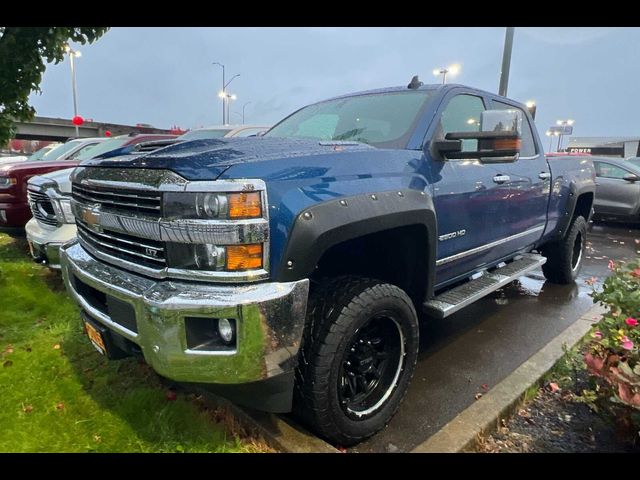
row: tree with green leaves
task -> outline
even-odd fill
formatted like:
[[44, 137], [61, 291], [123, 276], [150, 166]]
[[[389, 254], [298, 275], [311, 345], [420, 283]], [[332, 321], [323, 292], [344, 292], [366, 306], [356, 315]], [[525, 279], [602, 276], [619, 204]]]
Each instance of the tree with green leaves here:
[[70, 42], [83, 44], [92, 43], [108, 31], [108, 27], [0, 27], [0, 147], [15, 135], [15, 121], [29, 121], [34, 118], [35, 109], [27, 103], [31, 92], [40, 92], [40, 84], [46, 67], [44, 62], [57, 64], [64, 59], [66, 45]]

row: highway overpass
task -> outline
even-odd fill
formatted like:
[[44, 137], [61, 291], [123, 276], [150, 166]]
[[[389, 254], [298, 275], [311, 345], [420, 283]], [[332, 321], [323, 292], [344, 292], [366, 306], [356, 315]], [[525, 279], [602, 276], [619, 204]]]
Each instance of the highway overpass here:
[[[36, 116], [32, 122], [16, 122], [17, 132], [14, 138], [22, 140], [37, 140], [66, 141], [67, 139], [76, 137], [75, 127], [70, 119], [54, 118]], [[160, 129], [149, 126], [143, 126], [139, 124], [134, 126], [90, 121], [85, 121], [79, 128], [79, 137], [100, 137], [105, 136], [105, 132], [109, 131], [114, 136], [133, 132], [144, 133], [172, 133], [172, 131], [167, 129]]]

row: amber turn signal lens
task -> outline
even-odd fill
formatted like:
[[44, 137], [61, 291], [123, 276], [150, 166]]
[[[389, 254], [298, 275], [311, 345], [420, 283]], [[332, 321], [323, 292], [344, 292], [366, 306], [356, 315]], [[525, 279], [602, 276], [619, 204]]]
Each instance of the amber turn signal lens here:
[[520, 150], [521, 143], [521, 139], [495, 139], [494, 142], [494, 150]]
[[227, 271], [237, 271], [262, 268], [263, 264], [263, 249], [262, 244], [250, 244], [248, 245], [239, 245], [227, 246], [226, 253]]
[[233, 219], [252, 218], [260, 217], [262, 214], [260, 192], [252, 192], [250, 193], [236, 193], [228, 195], [229, 214], [229, 218]]

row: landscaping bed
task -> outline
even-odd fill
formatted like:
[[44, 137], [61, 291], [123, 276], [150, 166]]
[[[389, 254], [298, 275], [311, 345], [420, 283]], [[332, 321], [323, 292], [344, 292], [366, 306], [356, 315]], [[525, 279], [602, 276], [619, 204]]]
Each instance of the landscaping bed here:
[[526, 392], [524, 404], [510, 420], [501, 422], [496, 433], [480, 438], [475, 450], [485, 452], [640, 452], [640, 258], [630, 262], [609, 261], [610, 274], [599, 289], [595, 289], [596, 277], [585, 282], [593, 286], [592, 299], [607, 308], [602, 317], [578, 345], [565, 354], [545, 377], [542, 388]]
[[584, 351], [584, 345], [567, 353], [546, 377], [542, 387], [535, 387], [528, 392], [523, 403], [509, 420], [503, 421], [495, 433], [481, 438], [472, 451], [486, 453], [578, 453], [597, 452], [640, 453], [640, 437], [636, 428], [628, 420], [624, 409], [611, 405], [606, 401], [599, 401], [587, 392], [594, 388], [593, 379], [589, 376], [583, 361], [580, 348]]
[[0, 233], [0, 426], [0, 452], [257, 452], [272, 451], [264, 442], [249, 435], [236, 421], [227, 409], [214, 406], [203, 396], [173, 391], [145, 362], [132, 358], [110, 362], [95, 350], [83, 332], [78, 309], [66, 293], [59, 273], [31, 261], [25, 239]]

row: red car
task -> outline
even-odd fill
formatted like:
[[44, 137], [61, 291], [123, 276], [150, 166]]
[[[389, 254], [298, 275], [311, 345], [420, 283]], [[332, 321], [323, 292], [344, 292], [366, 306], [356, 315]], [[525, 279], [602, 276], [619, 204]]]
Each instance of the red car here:
[[77, 155], [73, 155], [69, 157], [59, 157], [51, 162], [45, 158], [38, 161], [26, 161], [0, 166], [0, 227], [23, 227], [32, 216], [27, 197], [27, 182], [31, 177], [48, 173], [52, 171], [65, 169], [76, 166], [83, 160], [115, 150], [145, 142], [176, 138], [176, 135], [149, 134], [132, 134], [115, 137], [98, 143], [90, 149], [79, 151]]

